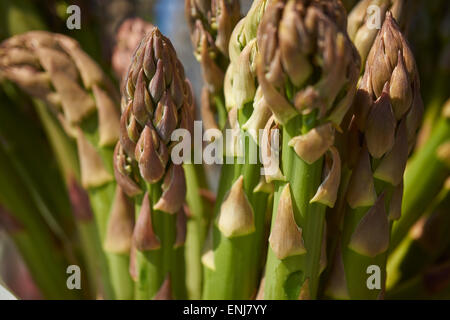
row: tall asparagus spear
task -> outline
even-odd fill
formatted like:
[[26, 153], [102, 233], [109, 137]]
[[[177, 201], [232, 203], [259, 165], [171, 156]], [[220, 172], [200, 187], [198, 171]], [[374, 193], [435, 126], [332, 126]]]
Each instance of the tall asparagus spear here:
[[192, 131], [193, 121], [193, 99], [190, 85], [184, 74], [184, 70], [169, 39], [164, 36], [155, 28], [143, 38], [134, 55], [127, 76], [122, 108], [120, 142], [116, 147], [115, 160], [116, 179], [128, 195], [134, 196], [137, 204], [137, 217], [132, 239], [136, 250], [136, 265], [132, 265], [131, 270], [137, 281], [136, 298], [141, 299], [156, 298], [176, 298], [181, 299], [186, 297], [186, 290], [184, 280], [184, 244], [186, 229], [186, 218], [182, 207], [186, 193], [186, 183], [182, 165], [171, 162], [170, 151], [175, 143], [171, 143], [171, 136], [175, 129], [182, 128]]
[[348, 207], [344, 222], [344, 227], [340, 249], [336, 252], [335, 264], [326, 293], [335, 298], [367, 299], [382, 298], [384, 291], [384, 285], [386, 277], [386, 261], [392, 223], [400, 217], [403, 188], [403, 175], [409, 151], [412, 149], [423, 109], [416, 65], [411, 51], [391, 13], [387, 12], [383, 25], [369, 53], [363, 78], [360, 82], [354, 106], [354, 116], [350, 125], [351, 134], [354, 138], [348, 152], [359, 155], [351, 165], [352, 173], [346, 195]]
[[[112, 207], [116, 186], [113, 176], [112, 159], [113, 147], [118, 138], [119, 122], [118, 97], [111, 83], [96, 63], [82, 51], [77, 42], [65, 36], [41, 31], [33, 31], [9, 39], [2, 44], [0, 51], [0, 67], [2, 75], [18, 85], [31, 96], [44, 101], [60, 122], [66, 133], [76, 139], [82, 184], [89, 192], [92, 207], [97, 224], [100, 239], [103, 243], [108, 238], [116, 238], [106, 233], [116, 230], [107, 226], [115, 221], [108, 221], [110, 217], [115, 218]], [[108, 280], [110, 276], [114, 289], [114, 295], [107, 298], [131, 298], [133, 293], [132, 281], [128, 274], [129, 247], [113, 247], [108, 243], [104, 243], [108, 260], [100, 253], [100, 262], [103, 267], [102, 273]], [[129, 224], [134, 223], [128, 219]]]
[[[236, 25], [231, 37], [229, 50], [231, 62], [226, 73], [224, 88], [229, 120], [226, 127], [242, 133], [241, 129], [247, 130], [250, 135], [240, 136], [244, 139], [241, 149], [226, 148], [226, 161], [223, 165], [214, 214], [214, 222], [207, 242], [203, 259], [205, 267], [205, 281], [203, 299], [249, 299], [255, 297], [262, 272], [265, 248], [265, 237], [267, 194], [259, 188], [261, 164], [251, 160], [257, 150], [258, 137], [255, 133], [262, 129], [270, 116], [270, 112], [261, 94], [256, 88], [255, 59], [257, 53], [256, 38], [256, 30], [268, 1], [259, 0], [254, 2], [247, 15]], [[231, 147], [236, 140], [224, 142]], [[228, 157], [234, 159], [233, 163], [228, 163]]]
[[[185, 0], [185, 13], [190, 30], [192, 43], [195, 57], [201, 64], [204, 81], [201, 99], [201, 113], [203, 125], [206, 129], [223, 129], [226, 118], [223, 87], [224, 75], [229, 64], [228, 45], [231, 33], [240, 16], [239, 0]], [[211, 217], [211, 206], [205, 198], [201, 196], [202, 189], [207, 188], [207, 184], [202, 177], [204, 169], [203, 165], [186, 163], [184, 167], [190, 187], [187, 194], [187, 203], [191, 211], [191, 215], [188, 220], [188, 236], [186, 244], [187, 284], [190, 297], [198, 299], [201, 297], [202, 285], [202, 270], [201, 257], [206, 236]]]
[[[340, 180], [340, 157], [337, 149], [333, 147], [335, 127], [339, 127], [351, 104], [355, 93], [360, 64], [360, 59], [346, 32], [346, 13], [339, 1], [311, 1], [287, 0], [275, 2], [267, 9], [258, 31], [258, 43], [260, 51], [260, 59], [258, 65], [258, 78], [264, 96], [277, 122], [282, 127], [281, 172], [276, 179], [272, 224], [269, 240], [270, 244], [266, 266], [264, 296], [269, 299], [316, 298], [320, 273], [326, 265], [324, 252], [325, 212], [327, 206], [334, 207]], [[322, 183], [322, 174], [326, 176]]]

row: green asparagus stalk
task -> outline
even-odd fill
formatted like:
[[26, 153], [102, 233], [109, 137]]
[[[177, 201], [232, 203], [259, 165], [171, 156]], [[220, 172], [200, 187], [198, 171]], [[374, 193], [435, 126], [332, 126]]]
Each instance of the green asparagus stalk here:
[[340, 247], [336, 252], [334, 270], [330, 277], [326, 293], [330, 297], [344, 299], [374, 299], [383, 297], [385, 287], [387, 250], [389, 246], [392, 223], [400, 217], [403, 188], [403, 175], [409, 153], [413, 146], [423, 110], [417, 69], [412, 53], [391, 13], [388, 10], [381, 29], [369, 53], [363, 78], [360, 82], [354, 105], [354, 115], [349, 129], [356, 137], [348, 151], [358, 155], [351, 167], [352, 173], [346, 193], [347, 207]]
[[72, 207], [72, 212], [75, 218], [83, 252], [88, 263], [88, 272], [92, 274], [91, 283], [96, 285], [98, 296], [106, 298], [113, 298], [114, 294], [109, 275], [107, 262], [104, 256], [102, 245], [100, 241], [99, 233], [91, 208], [89, 197], [85, 190], [81, 187], [79, 166], [76, 145], [68, 135], [66, 134], [58, 121], [43, 102], [35, 99], [34, 104], [40, 120], [43, 126], [61, 172], [64, 176]]
[[[255, 57], [257, 52], [256, 39], [256, 30], [268, 1], [255, 1], [246, 17], [237, 24], [232, 34], [229, 48], [231, 63], [226, 72], [224, 88], [226, 105], [228, 113], [227, 128], [240, 132], [238, 140], [225, 141], [225, 163], [223, 164], [214, 213], [214, 222], [210, 230], [202, 260], [205, 267], [204, 299], [249, 299], [256, 296], [262, 271], [265, 253], [265, 249], [267, 193], [258, 188], [261, 178], [261, 164], [251, 160], [258, 148], [258, 128], [262, 129], [270, 116], [270, 112], [261, 94], [261, 90], [256, 91]], [[248, 132], [243, 133], [241, 128]], [[230, 164], [229, 159], [233, 160]]]
[[[226, 113], [223, 86], [225, 73], [229, 63], [228, 45], [231, 33], [240, 16], [240, 6], [238, 0], [185, 0], [185, 12], [191, 34], [191, 38], [195, 57], [201, 64], [204, 82], [201, 98], [201, 117], [205, 129], [223, 129], [226, 121]], [[190, 187], [187, 194], [187, 203], [191, 210], [192, 215], [188, 220], [188, 236], [186, 245], [187, 273], [187, 283], [190, 297], [197, 299], [201, 298], [203, 272], [201, 257], [212, 209], [210, 204], [206, 199], [201, 197], [200, 193], [208, 187], [203, 177], [203, 166], [198, 164], [194, 165], [186, 163], [184, 167], [187, 175], [187, 180]], [[197, 175], [188, 174], [197, 172]]]
[[[118, 99], [112, 85], [95, 62], [90, 59], [81, 49], [76, 41], [62, 35], [37, 31], [10, 38], [1, 45], [0, 62], [2, 75], [17, 84], [31, 96], [42, 100], [56, 116], [67, 134], [76, 139], [82, 186], [88, 190], [101, 241], [104, 242], [107, 237], [107, 226], [116, 188], [113, 176], [112, 160], [113, 146], [118, 139], [119, 119], [119, 111], [116, 107]], [[123, 248], [116, 249], [109, 246], [107, 255], [108, 261], [104, 273], [111, 276], [115, 298], [131, 298], [133, 293], [133, 283], [128, 274], [129, 252]]]
[[[314, 299], [317, 295], [319, 277], [325, 266], [325, 207], [334, 207], [340, 182], [340, 155], [333, 145], [335, 128], [339, 126], [350, 106], [355, 93], [360, 64], [357, 52], [346, 33], [346, 13], [339, 1], [276, 1], [266, 12], [258, 31], [258, 42], [261, 58], [258, 65], [258, 78], [265, 98], [282, 130], [281, 170], [277, 176], [271, 178], [276, 180], [272, 222], [265, 276], [264, 296], [268, 299]], [[325, 178], [321, 184], [323, 174]]]
[[[201, 116], [203, 124], [206, 129], [224, 129], [227, 114], [225, 107], [223, 86], [225, 73], [229, 63], [228, 45], [231, 33], [240, 16], [240, 6], [238, 0], [200, 0], [185, 0], [185, 7], [186, 16], [191, 33], [191, 38], [195, 57], [201, 64], [204, 81], [204, 86], [201, 97]], [[188, 236], [186, 245], [187, 273], [187, 284], [191, 298], [200, 299], [202, 290], [203, 268], [201, 262], [201, 258], [212, 210], [211, 205], [206, 199], [201, 197], [200, 193], [208, 187], [203, 177], [204, 173], [201, 165], [194, 165], [186, 163], [184, 167], [187, 175], [187, 180], [190, 187], [187, 194], [187, 203], [191, 210], [192, 215], [189, 219], [187, 228]], [[196, 175], [189, 174], [197, 171]], [[197, 180], [200, 184], [195, 183]]]
[[126, 194], [134, 197], [136, 205], [136, 223], [133, 233], [133, 244], [135, 248], [136, 261], [131, 268], [131, 272], [136, 279], [136, 299], [182, 299], [186, 297], [186, 290], [184, 276], [184, 246], [186, 234], [186, 216], [182, 208], [186, 194], [185, 174], [181, 165], [172, 162], [170, 152], [177, 142], [171, 143], [171, 135], [177, 128], [193, 131], [193, 99], [190, 84], [185, 77], [184, 70], [169, 39], [164, 36], [155, 28], [144, 37], [135, 52], [127, 75], [122, 107], [120, 142], [116, 147], [115, 156], [115, 174], [118, 182]]
[[201, 164], [196, 164], [186, 162], [183, 166], [188, 186], [186, 196], [187, 225], [185, 249], [186, 269], [186, 284], [189, 299], [197, 300], [201, 298], [203, 283], [203, 267], [201, 259], [209, 225], [211, 218], [215, 200], [215, 196], [208, 190], [208, 184], [204, 168]]

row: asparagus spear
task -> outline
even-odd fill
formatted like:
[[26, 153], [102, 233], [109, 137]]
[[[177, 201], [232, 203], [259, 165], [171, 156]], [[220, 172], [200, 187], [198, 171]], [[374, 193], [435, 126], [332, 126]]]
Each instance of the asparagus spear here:
[[[186, 18], [190, 27], [191, 37], [195, 57], [201, 64], [204, 82], [201, 98], [201, 115], [203, 126], [207, 129], [223, 129], [226, 121], [226, 113], [223, 88], [224, 76], [229, 63], [228, 45], [231, 33], [240, 16], [240, 6], [238, 0], [185, 0], [185, 7]], [[187, 194], [187, 202], [192, 214], [189, 218], [187, 227], [188, 235], [186, 244], [187, 280], [188, 289], [191, 298], [200, 299], [203, 283], [201, 257], [211, 216], [212, 206], [200, 193], [208, 187], [204, 180], [203, 165], [187, 163], [184, 165], [190, 187]]]
[[423, 110], [417, 68], [411, 51], [391, 13], [388, 11], [381, 29], [369, 53], [363, 78], [360, 82], [354, 106], [354, 116], [348, 130], [355, 137], [348, 151], [359, 156], [350, 165], [352, 173], [346, 193], [347, 206], [340, 250], [336, 251], [334, 272], [332, 272], [326, 293], [333, 298], [370, 299], [383, 297], [386, 274], [386, 261], [392, 223], [400, 217], [403, 188], [403, 175], [408, 155], [414, 144], [416, 133]]
[[[339, 126], [349, 108], [355, 94], [360, 62], [357, 52], [346, 34], [346, 13], [339, 1], [276, 1], [266, 12], [258, 31], [258, 42], [261, 57], [258, 66], [258, 78], [265, 98], [282, 130], [281, 171], [276, 180], [272, 224], [269, 240], [270, 244], [266, 267], [264, 295], [269, 299], [316, 298], [320, 273], [325, 268], [324, 253], [325, 211], [327, 206], [334, 207], [340, 180], [340, 157], [337, 149], [333, 147], [335, 127]], [[327, 150], [331, 154], [330, 161], [326, 161]], [[327, 175], [321, 185], [322, 174]]]
[[[82, 51], [77, 42], [65, 36], [41, 31], [33, 31], [9, 39], [2, 44], [0, 51], [0, 70], [5, 77], [19, 85], [28, 94], [45, 102], [58, 119], [68, 135], [76, 139], [78, 151], [79, 164], [81, 171], [81, 184], [88, 190], [100, 237], [102, 243], [107, 237], [107, 226], [116, 187], [112, 172], [112, 160], [113, 146], [118, 139], [119, 119], [119, 112], [116, 106], [118, 98], [111, 83], [93, 60]], [[127, 248], [109, 248], [107, 255], [108, 263], [102, 271], [106, 275], [111, 276], [116, 298], [131, 298], [133, 293], [132, 281], [128, 274], [129, 254]], [[100, 261], [106, 259], [100, 255]]]
[[131, 271], [137, 278], [136, 298], [141, 299], [175, 298], [180, 299], [187, 297], [184, 279], [184, 243], [186, 231], [186, 218], [182, 207], [186, 193], [186, 185], [184, 172], [180, 164], [176, 164], [171, 161], [169, 152], [176, 143], [171, 143], [171, 135], [178, 127], [192, 131], [193, 121], [193, 100], [190, 84], [185, 77], [184, 70], [169, 39], [164, 36], [155, 28], [144, 37], [135, 52], [127, 75], [122, 108], [120, 142], [116, 147], [115, 160], [115, 171], [117, 180], [127, 194], [135, 197], [137, 218], [133, 234], [133, 240], [136, 251], [136, 264]]
[[[267, 194], [259, 188], [261, 164], [252, 160], [253, 151], [257, 151], [258, 135], [258, 128], [263, 128], [271, 114], [261, 94], [261, 90], [256, 91], [255, 56], [257, 52], [256, 39], [256, 30], [268, 1], [255, 1], [246, 16], [236, 26], [232, 34], [229, 48], [231, 61], [224, 80], [225, 97], [229, 120], [226, 127], [238, 131], [242, 128], [250, 133], [241, 135], [242, 149], [236, 150], [235, 140], [225, 141], [226, 149], [226, 163], [223, 164], [216, 204], [214, 211], [214, 220], [202, 259], [205, 266], [205, 279], [203, 299], [250, 299], [256, 295], [264, 261]], [[235, 161], [229, 163], [229, 157]]]

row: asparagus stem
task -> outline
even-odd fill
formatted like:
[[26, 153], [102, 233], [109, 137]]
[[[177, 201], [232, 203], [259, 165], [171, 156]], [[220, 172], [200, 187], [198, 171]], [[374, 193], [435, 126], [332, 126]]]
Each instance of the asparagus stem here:
[[[320, 271], [320, 258], [322, 243], [325, 213], [325, 206], [317, 203], [310, 203], [321, 181], [322, 171], [322, 158], [310, 165], [303, 161], [288, 144], [291, 139], [301, 133], [306, 133], [309, 129], [314, 127], [314, 122], [305, 116], [304, 121], [298, 116], [290, 121], [283, 129], [282, 142], [282, 168], [284, 176], [288, 177], [291, 191], [294, 216], [297, 224], [304, 230], [303, 236], [307, 254], [292, 256], [282, 260], [277, 258], [270, 247], [266, 267], [265, 287], [264, 292], [266, 299], [298, 299], [302, 284], [308, 279], [310, 298], [316, 298]], [[272, 221], [272, 229], [275, 222], [281, 193], [287, 182], [277, 182], [277, 190], [275, 194]]]
[[[99, 256], [99, 263], [105, 278], [109, 276], [110, 285], [105, 285], [105, 294], [107, 299], [132, 299], [134, 295], [134, 289], [132, 280], [129, 274], [129, 254], [123, 254], [113, 253], [103, 250], [103, 254]], [[104, 243], [106, 236], [107, 223], [109, 218], [116, 185], [115, 183], [110, 183], [101, 187], [88, 189], [88, 192], [98, 231], [98, 235], [100, 240], [100, 244]]]
[[[176, 231], [176, 219], [175, 215], [155, 210], [151, 211], [153, 229], [160, 243], [160, 249], [141, 251], [137, 250], [137, 283], [136, 287], [135, 298], [141, 300], [146, 300], [155, 298], [168, 275], [170, 276], [174, 298], [183, 300], [186, 296], [186, 291], [184, 281], [184, 268], [183, 264], [184, 247], [178, 248], [174, 248]], [[158, 184], [147, 184], [150, 207], [151, 209], [161, 196], [160, 187]], [[136, 212], [139, 216], [142, 206], [137, 204]], [[138, 197], [137, 203], [142, 203]]]
[[[384, 284], [386, 280], [386, 274], [387, 252], [383, 252], [374, 256], [367, 255], [358, 253], [349, 247], [352, 236], [361, 221], [372, 207], [360, 207], [348, 211], [345, 217], [345, 225], [342, 238], [342, 256], [347, 282], [348, 298], [353, 299], [376, 299], [381, 297], [381, 294], [384, 290]], [[382, 287], [374, 289], [368, 286], [367, 282], [370, 275], [369, 266], [378, 266], [381, 272], [380, 279]], [[379, 184], [384, 186], [377, 188], [384, 191], [387, 192], [393, 187], [383, 183]], [[387, 195], [383, 204], [388, 210], [390, 203]], [[390, 222], [390, 230], [392, 224]]]
[[[161, 249], [146, 251], [136, 251], [136, 266], [137, 278], [135, 288], [135, 299], [140, 300], [147, 300], [152, 298], [158, 291], [164, 280], [162, 265], [163, 258]], [[136, 197], [136, 220], [138, 219], [141, 211], [143, 201], [144, 201], [143, 197]], [[148, 195], [151, 208], [153, 202], [157, 197], [153, 196], [157, 189], [155, 188], [149, 190], [149, 194]], [[154, 229], [155, 227], [155, 223], [153, 219], [155, 219], [153, 214], [152, 221]]]
[[[38, 164], [43, 163], [50, 160], [50, 157], [45, 153], [49, 151], [45, 143], [38, 136], [39, 132], [32, 122], [29, 121], [15, 110], [11, 110], [5, 105], [0, 106], [1, 128], [1, 134], [5, 140], [5, 150], [14, 161], [12, 163], [15, 167], [17, 173], [21, 176], [36, 204], [39, 206], [42, 217], [57, 235], [62, 239], [67, 239], [74, 236], [74, 230], [75, 226], [71, 214], [67, 195], [63, 191], [61, 178], [53, 168], [42, 170]], [[27, 129], [18, 131], [14, 125], [20, 120]]]
[[66, 180], [66, 184], [71, 177], [75, 177], [78, 181], [80, 176], [78, 158], [76, 151], [76, 146], [63, 130], [55, 118], [50, 112], [45, 104], [39, 100], [35, 99], [33, 101], [35, 108], [52, 149], [58, 163], [59, 168]]
[[[40, 230], [33, 230], [27, 227], [26, 229], [11, 234], [11, 237], [24, 260], [35, 282], [46, 299], [56, 300], [65, 299], [81, 299], [92, 298], [91, 294], [87, 288], [82, 287], [82, 291], [76, 290], [68, 290], [66, 285], [67, 275], [65, 271], [69, 264], [57, 251], [49, 238], [47, 237], [42, 238]], [[82, 283], [86, 284], [84, 280]]]
[[203, 275], [201, 260], [202, 252], [208, 228], [210, 217], [211, 205], [207, 203], [200, 193], [202, 189], [207, 190], [207, 184], [203, 166], [190, 163], [185, 163], [184, 168], [187, 184], [188, 185], [186, 199], [191, 215], [188, 219], [187, 226], [187, 235], [185, 247], [186, 265], [186, 282], [188, 293], [188, 298], [197, 300], [201, 298]]
[[214, 95], [213, 100], [217, 110], [218, 122], [219, 128], [223, 129], [225, 126], [227, 119], [227, 113], [224, 100], [223, 94], [221, 95]]
[[80, 235], [80, 240], [83, 254], [87, 263], [87, 271], [89, 274], [89, 283], [97, 289], [96, 294], [105, 299], [114, 299], [114, 294], [110, 279], [109, 271], [101, 244], [99, 238], [97, 227], [94, 219], [87, 220], [82, 220], [77, 222], [77, 228]]
[[[344, 226], [344, 219], [347, 207], [346, 197], [346, 190], [347, 190], [351, 175], [351, 170], [346, 166], [342, 168], [341, 182], [338, 193], [338, 198], [334, 207], [327, 210], [326, 215], [326, 255], [327, 261], [332, 261], [340, 248], [340, 243]], [[321, 297], [324, 295], [324, 291], [332, 273], [334, 267], [332, 263], [328, 263], [321, 279], [319, 290]]]
[[[259, 148], [256, 143], [250, 136], [245, 141], [245, 158], [243, 164], [239, 164], [237, 158], [234, 165], [224, 164], [222, 168], [222, 175], [215, 210], [215, 216], [218, 214], [225, 194], [234, 183], [241, 177], [243, 178], [243, 191], [253, 211], [255, 230], [248, 234], [232, 237], [228, 237], [215, 226], [213, 235], [214, 251], [214, 263], [216, 270], [207, 270], [203, 298], [208, 299], [249, 299], [255, 296], [262, 270], [262, 261], [265, 254], [263, 237], [265, 233], [267, 194], [260, 192], [253, 192], [260, 179], [261, 164], [253, 164], [250, 159], [250, 152]], [[239, 113], [239, 123], [244, 124], [249, 117], [245, 106]]]

